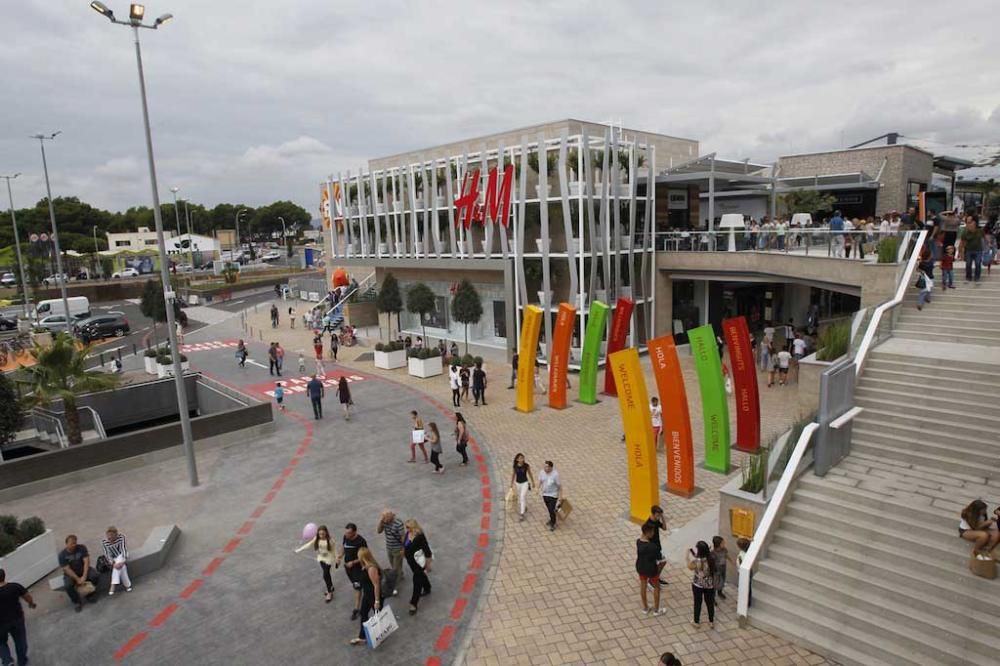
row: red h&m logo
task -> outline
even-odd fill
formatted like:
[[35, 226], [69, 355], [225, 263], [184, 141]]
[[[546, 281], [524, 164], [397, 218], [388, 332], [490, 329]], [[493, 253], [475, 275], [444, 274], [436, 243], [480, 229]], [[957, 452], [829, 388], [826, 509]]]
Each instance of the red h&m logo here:
[[458, 212], [457, 221], [468, 230], [473, 220], [485, 225], [487, 211], [490, 218], [504, 226], [508, 225], [510, 202], [510, 195], [514, 172], [513, 165], [508, 164], [504, 167], [502, 183], [499, 183], [499, 176], [496, 166], [489, 171], [485, 200], [485, 205], [478, 203], [479, 194], [480, 170], [476, 169], [471, 174], [467, 173], [463, 179], [461, 194], [455, 201], [455, 207]]

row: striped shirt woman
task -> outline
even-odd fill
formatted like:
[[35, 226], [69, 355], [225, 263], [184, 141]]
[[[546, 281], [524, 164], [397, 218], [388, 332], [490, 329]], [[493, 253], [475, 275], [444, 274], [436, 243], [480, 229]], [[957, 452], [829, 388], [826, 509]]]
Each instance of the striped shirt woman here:
[[114, 595], [116, 586], [120, 583], [124, 586], [127, 592], [132, 592], [132, 587], [126, 564], [128, 555], [125, 535], [120, 532], [112, 525], [106, 532], [106, 538], [101, 540], [104, 554], [112, 568], [111, 570], [112, 576], [109, 595]]

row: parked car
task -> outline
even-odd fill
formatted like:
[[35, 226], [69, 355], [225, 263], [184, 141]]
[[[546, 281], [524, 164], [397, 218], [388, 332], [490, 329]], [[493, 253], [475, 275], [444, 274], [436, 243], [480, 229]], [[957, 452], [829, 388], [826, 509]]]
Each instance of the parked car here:
[[45, 286], [51, 286], [60, 284], [62, 282], [68, 282], [69, 280], [68, 276], [64, 273], [60, 274], [55, 274], [45, 277], [42, 281]]
[[140, 275], [139, 271], [132, 267], [126, 267], [120, 271], [113, 273], [112, 278], [115, 279], [128, 278], [139, 277]]
[[18, 321], [16, 317], [0, 315], [0, 330], [6, 331], [15, 330], [18, 328]]
[[[66, 317], [62, 314], [52, 314], [41, 319], [34, 325], [46, 330], [51, 333], [54, 333], [66, 330]], [[71, 317], [70, 324], [71, 328], [80, 321], [86, 317]]]
[[17, 279], [13, 272], [5, 272], [0, 278], [0, 285], [7, 287], [14, 287], [17, 283]]
[[280, 252], [274, 251], [269, 251], [264, 253], [260, 256], [261, 260], [265, 262], [278, 261], [282, 256]]
[[74, 327], [74, 331], [83, 342], [87, 343], [91, 341], [113, 336], [122, 337], [130, 332], [130, 325], [123, 312], [108, 312], [108, 313], [91, 317], [80, 322]]

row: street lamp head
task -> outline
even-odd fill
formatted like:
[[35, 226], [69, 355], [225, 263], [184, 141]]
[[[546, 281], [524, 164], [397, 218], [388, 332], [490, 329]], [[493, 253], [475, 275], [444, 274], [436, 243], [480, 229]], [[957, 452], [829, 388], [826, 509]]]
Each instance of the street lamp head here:
[[96, 1], [90, 3], [91, 8], [100, 13], [106, 17], [110, 20], [114, 21], [114, 16], [113, 11], [103, 4], [103, 3]]
[[30, 138], [42, 140], [50, 140], [54, 139], [57, 135], [61, 134], [61, 131], [57, 131], [49, 134], [38, 133], [30, 136]]
[[173, 15], [169, 13], [162, 15], [155, 20], [154, 24], [154, 28], [166, 23], [173, 18]]
[[176, 195], [180, 188], [178, 187], [174, 187], [170, 188], [170, 191]]
[[143, 5], [136, 3], [132, 3], [130, 6], [130, 11], [129, 16], [132, 23], [135, 24], [141, 23], [144, 17], [145, 9]]

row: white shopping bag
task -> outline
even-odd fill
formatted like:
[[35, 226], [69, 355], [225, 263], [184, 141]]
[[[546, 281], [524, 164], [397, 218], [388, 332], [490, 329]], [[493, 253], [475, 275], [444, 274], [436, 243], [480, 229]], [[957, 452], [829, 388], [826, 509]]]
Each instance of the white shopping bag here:
[[364, 623], [364, 631], [368, 645], [373, 649], [377, 648], [387, 637], [398, 629], [398, 624], [390, 606], [386, 605]]
[[411, 440], [413, 444], [421, 444], [425, 442], [425, 431], [422, 429], [416, 429], [412, 431], [412, 438]]

